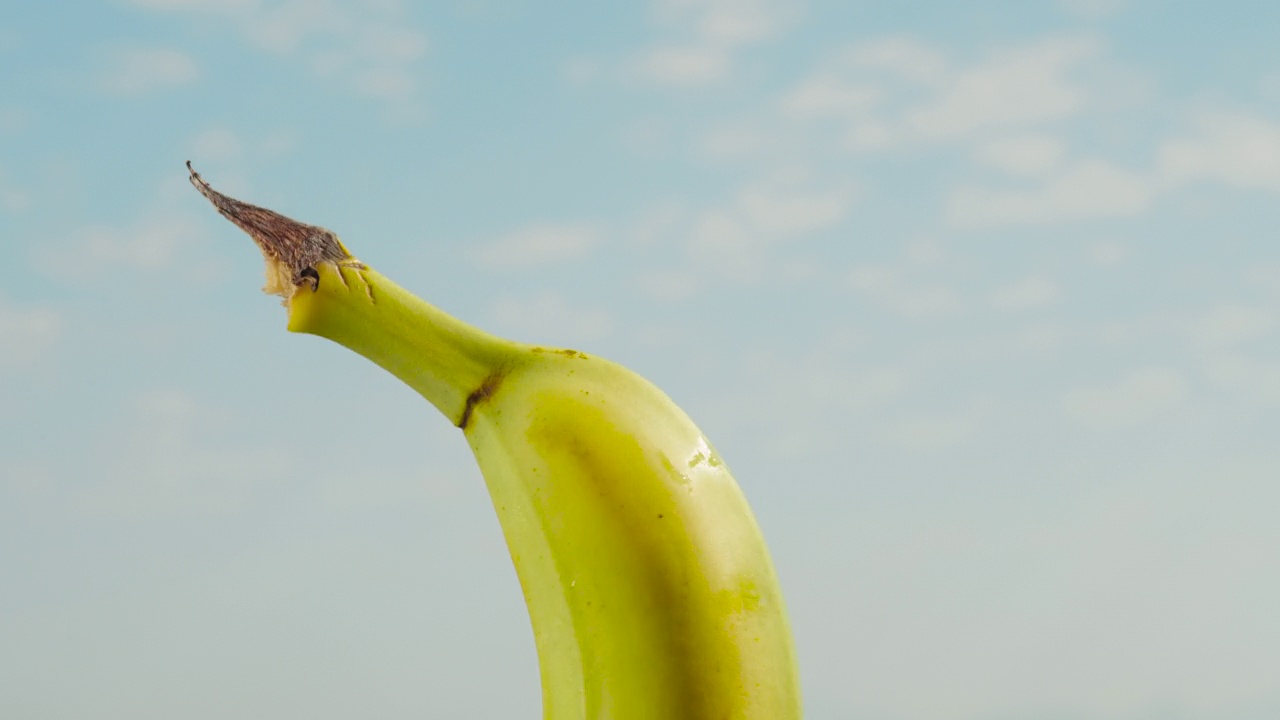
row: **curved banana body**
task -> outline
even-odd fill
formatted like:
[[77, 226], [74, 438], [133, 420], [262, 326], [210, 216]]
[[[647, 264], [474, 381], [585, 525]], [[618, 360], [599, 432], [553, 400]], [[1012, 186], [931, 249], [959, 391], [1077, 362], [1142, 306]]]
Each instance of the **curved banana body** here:
[[657, 388], [618, 365], [576, 353], [532, 350], [536, 359], [509, 374], [485, 403], [477, 407], [465, 429], [495, 504], [531, 615], [542, 673], [545, 713], [547, 718], [798, 718], [798, 691], [789, 632], [773, 568], [753, 516], [729, 471], [694, 424]]
[[[501, 524], [530, 613], [541, 670], [545, 718], [552, 720], [787, 720], [800, 717], [800, 694], [792, 641], [775, 572], [753, 514], [724, 463], [692, 421], [658, 388], [619, 365], [574, 351], [540, 348], [498, 339], [445, 314], [349, 256], [332, 234], [213, 192], [193, 171], [193, 182], [227, 216], [251, 234], [267, 256], [269, 281], [285, 291], [290, 330], [325, 336], [373, 360], [422, 394], [463, 430], [479, 464]], [[285, 244], [323, 232], [328, 256], [320, 259]]]

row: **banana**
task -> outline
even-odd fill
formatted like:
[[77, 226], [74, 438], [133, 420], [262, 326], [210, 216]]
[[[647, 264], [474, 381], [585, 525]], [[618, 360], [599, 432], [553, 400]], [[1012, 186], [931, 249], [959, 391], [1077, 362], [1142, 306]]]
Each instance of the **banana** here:
[[538, 347], [497, 338], [440, 311], [354, 258], [333, 233], [227, 197], [211, 188], [188, 164], [191, 182], [221, 213], [252, 236], [267, 261], [267, 291], [284, 296], [289, 330], [326, 337], [372, 360], [422, 395], [463, 431], [482, 471], [528, 606], [540, 668], [545, 719], [785, 720], [802, 716], [795, 651], [776, 574], [756, 521], [725, 463], [692, 421], [660, 389], [618, 364], [573, 350]]

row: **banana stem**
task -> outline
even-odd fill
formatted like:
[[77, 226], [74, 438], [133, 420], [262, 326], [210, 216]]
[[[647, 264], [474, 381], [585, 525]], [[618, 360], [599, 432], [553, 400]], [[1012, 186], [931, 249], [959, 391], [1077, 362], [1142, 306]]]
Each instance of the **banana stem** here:
[[438, 408], [455, 425], [465, 429], [474, 405], [492, 394], [509, 366], [514, 344], [483, 332], [455, 318], [406, 291], [372, 269], [324, 263], [317, 267], [315, 288], [299, 287], [289, 300], [289, 330], [326, 337], [366, 357], [399, 378]]
[[491, 395], [523, 346], [488, 334], [457, 319], [405, 290], [351, 256], [334, 233], [321, 227], [304, 224], [266, 209], [238, 201], [214, 190], [187, 162], [192, 184], [226, 217], [251, 236], [263, 254], [267, 270], [266, 292], [282, 295], [289, 313], [288, 330], [326, 337], [372, 360], [421, 394], [457, 426], [466, 428], [473, 405]]

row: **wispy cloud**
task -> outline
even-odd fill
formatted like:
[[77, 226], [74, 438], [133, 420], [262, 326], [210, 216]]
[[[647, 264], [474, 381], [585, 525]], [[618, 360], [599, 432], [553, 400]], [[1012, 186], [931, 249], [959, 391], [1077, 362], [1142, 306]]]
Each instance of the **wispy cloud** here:
[[29, 126], [30, 117], [28, 113], [22, 109], [11, 106], [0, 106], [0, 134], [16, 134]]
[[863, 265], [854, 269], [849, 278], [849, 286], [880, 306], [896, 314], [915, 319], [931, 318], [955, 314], [962, 309], [961, 299], [953, 290], [944, 284], [935, 282], [913, 282], [904, 276], [903, 272], [887, 265]]
[[775, 35], [796, 16], [796, 5], [782, 0], [656, 0], [653, 7], [656, 20], [670, 35], [656, 46], [646, 50], [635, 60], [634, 68], [638, 76], [655, 84], [679, 86], [702, 86], [726, 79], [733, 68], [735, 52], [761, 42]]
[[928, 137], [948, 137], [972, 132], [985, 127], [1019, 127], [1057, 119], [1077, 113], [1083, 108], [1088, 95], [1085, 88], [1071, 78], [1071, 73], [1082, 63], [1097, 57], [1100, 50], [1098, 42], [1088, 38], [1051, 38], [1024, 46], [1002, 51], [976, 66], [962, 70], [949, 79], [936, 98], [907, 114], [907, 122], [916, 131]]
[[85, 510], [95, 513], [128, 517], [227, 511], [250, 501], [254, 495], [288, 477], [299, 464], [284, 450], [275, 446], [249, 446], [230, 440], [231, 418], [182, 390], [158, 389], [144, 392], [134, 398], [99, 462], [101, 469], [94, 482], [83, 487], [79, 498]]
[[1125, 9], [1129, 0], [1059, 0], [1059, 5], [1069, 13], [1088, 19], [1101, 19], [1118, 13]]
[[726, 76], [730, 67], [730, 57], [724, 49], [713, 47], [698, 47], [661, 47], [650, 50], [636, 65], [640, 74], [647, 79], [660, 84], [673, 85], [704, 85], [721, 79]]
[[1239, 353], [1223, 354], [1209, 361], [1206, 368], [1209, 380], [1216, 386], [1232, 392], [1249, 403], [1280, 404], [1280, 363], [1270, 360], [1260, 359]]
[[152, 10], [171, 11], [196, 11], [227, 14], [253, 11], [259, 4], [258, 0], [130, 0], [136, 6]]
[[207, 128], [197, 133], [191, 140], [188, 148], [191, 158], [196, 161], [224, 164], [240, 162], [247, 157], [277, 157], [292, 150], [295, 145], [295, 138], [292, 133], [285, 131], [277, 131], [247, 136], [243, 133], [221, 125]]
[[251, 0], [131, 0], [135, 6], [153, 11], [211, 17], [233, 24], [252, 44], [269, 53], [297, 59], [319, 76], [337, 81], [355, 93], [388, 103], [399, 115], [415, 116], [420, 110], [419, 86], [417, 64], [425, 55], [428, 47], [426, 34], [408, 24], [406, 5], [396, 2], [357, 2], [353, 0], [291, 0], [270, 6]]
[[1017, 224], [1048, 223], [1069, 220], [1136, 215], [1148, 209], [1157, 190], [1149, 177], [1123, 168], [1106, 159], [1094, 158], [1077, 162], [1039, 187], [1030, 189], [993, 189], [969, 184], [961, 185], [950, 192], [946, 208], [947, 221], [954, 226], [967, 228]]
[[1190, 117], [1186, 126], [1161, 143], [1149, 170], [1131, 170], [1101, 156], [1063, 162], [1064, 148], [1060, 142], [1046, 136], [1020, 135], [979, 145], [975, 155], [979, 162], [1005, 170], [1009, 175], [1044, 179], [1037, 187], [993, 188], [966, 181], [949, 190], [945, 216], [951, 225], [964, 228], [1022, 224], [1041, 224], [1073, 220], [1131, 216], [1147, 212], [1156, 199], [1193, 183], [1210, 182], [1232, 187], [1280, 192], [1280, 122], [1250, 114], [1203, 113]]
[[1194, 349], [1209, 352], [1229, 351], [1246, 342], [1267, 336], [1275, 328], [1274, 312], [1264, 307], [1233, 302], [1220, 304], [1208, 310], [1194, 314], [1179, 324], [1177, 329], [1184, 333]]
[[2, 168], [0, 168], [0, 210], [11, 213], [15, 213], [27, 208], [31, 201], [29, 194], [10, 180]]
[[193, 159], [197, 161], [205, 161], [222, 162], [238, 159], [243, 154], [243, 144], [239, 136], [228, 128], [218, 127], [206, 130], [197, 135], [191, 143], [191, 151]]
[[[796, 120], [819, 121], [837, 120], [845, 122], [844, 147], [853, 150], [880, 149], [930, 142], [961, 140], [992, 129], [1022, 132], [1078, 114], [1087, 107], [1091, 90], [1086, 80], [1076, 76], [1092, 72], [1103, 54], [1102, 45], [1092, 37], [1050, 37], [990, 51], [984, 59], [965, 65], [949, 59], [942, 49], [913, 37], [889, 36], [852, 45], [825, 60], [783, 94], [778, 105], [784, 115]], [[996, 156], [1007, 156], [1014, 149], [1005, 149]]]
[[528, 297], [506, 297], [495, 302], [492, 309], [492, 315], [496, 324], [512, 337], [525, 342], [582, 342], [606, 337], [612, 332], [614, 323], [610, 311], [597, 305], [572, 302], [566, 295], [557, 291], [542, 291]]
[[109, 52], [100, 81], [101, 87], [107, 92], [119, 95], [139, 95], [165, 88], [189, 84], [199, 76], [199, 69], [194, 59], [182, 51], [169, 48], [151, 48], [135, 47], [115, 49]]
[[782, 112], [786, 115], [802, 119], [849, 118], [864, 116], [877, 107], [883, 98], [882, 92], [877, 86], [863, 82], [847, 82], [837, 76], [826, 74], [818, 74], [803, 80], [782, 97], [780, 105]]
[[[782, 146], [819, 147], [824, 151], [863, 153], [909, 150], [940, 144], [981, 142], [973, 155], [979, 163], [1016, 175], [1028, 176], [1048, 172], [1064, 159], [1066, 146], [1060, 135], [1060, 126], [1104, 102], [1108, 84], [1124, 74], [1099, 38], [1091, 35], [1054, 35], [991, 48], [975, 59], [956, 58], [936, 44], [912, 36], [892, 35], [854, 43], [824, 56], [776, 97], [771, 113], [711, 131], [718, 136], [703, 143], [709, 147], [757, 150]], [[752, 128], [751, 143], [728, 141], [745, 139], [744, 128]]]
[[21, 367], [33, 365], [43, 359], [56, 343], [61, 333], [62, 319], [58, 312], [50, 308], [37, 305], [31, 306], [14, 304], [0, 295], [0, 367]]
[[974, 156], [978, 162], [1014, 176], [1040, 176], [1056, 168], [1065, 156], [1066, 150], [1064, 143], [1056, 137], [1038, 134], [1020, 134], [984, 142], [977, 146]]
[[762, 278], [766, 269], [776, 260], [774, 249], [785, 242], [799, 241], [835, 227], [845, 218], [856, 199], [856, 189], [853, 183], [818, 179], [803, 171], [783, 171], [743, 187], [732, 202], [704, 210], [695, 217], [689, 232], [687, 250], [691, 258], [712, 272], [742, 282], [755, 282]]
[[797, 187], [795, 183], [783, 180], [745, 188], [738, 198], [738, 209], [754, 228], [769, 235], [783, 238], [815, 232], [835, 225], [845, 216], [853, 199], [853, 189], [849, 186], [840, 186], [818, 190]]
[[1234, 187], [1263, 189], [1280, 193], [1280, 121], [1244, 113], [1206, 112], [1195, 116], [1190, 120], [1191, 131], [1165, 141], [1159, 149], [1158, 169], [1164, 182], [1173, 185], [1202, 181], [1215, 181]]
[[1111, 384], [1081, 386], [1066, 393], [1062, 400], [1062, 406], [1068, 416], [1086, 426], [1106, 430], [1125, 428], [1138, 425], [1167, 416], [1186, 404], [1189, 388], [1184, 374], [1172, 368], [1155, 366], [1139, 369]]
[[188, 245], [202, 233], [201, 226], [190, 217], [172, 212], [164, 212], [145, 217], [127, 226], [91, 225], [75, 231], [67, 241], [39, 250], [33, 259], [42, 272], [50, 277], [71, 280], [100, 276], [120, 268], [127, 268], [156, 272], [171, 268], [184, 245]]
[[475, 254], [476, 259], [482, 266], [493, 269], [513, 269], [539, 267], [558, 264], [584, 258], [598, 242], [598, 232], [588, 224], [576, 223], [559, 224], [540, 222], [523, 227], [484, 244]]
[[937, 451], [958, 446], [973, 440], [978, 432], [980, 425], [980, 415], [973, 411], [934, 414], [903, 418], [889, 422], [881, 430], [883, 438], [897, 447], [913, 451]]
[[945, 79], [948, 69], [948, 62], [943, 52], [933, 45], [915, 37], [900, 35], [891, 35], [856, 44], [843, 50], [838, 56], [843, 66], [853, 69], [878, 71], [918, 85], [938, 85]]
[[677, 302], [688, 298], [694, 295], [697, 289], [698, 275], [686, 270], [669, 269], [641, 272], [636, 279], [636, 284], [639, 290], [649, 298], [661, 302]]
[[1004, 311], [1019, 311], [1037, 308], [1053, 303], [1059, 296], [1058, 284], [1043, 275], [1031, 275], [1015, 282], [998, 288], [990, 294], [989, 301], [992, 307]]
[[766, 448], [770, 454], [786, 457], [802, 456], [822, 448], [845, 447], [850, 439], [844, 435], [851, 417], [874, 418], [895, 405], [912, 387], [916, 379], [907, 366], [891, 363], [868, 363], [856, 331], [849, 327], [834, 326], [805, 347], [759, 348], [744, 355], [732, 380], [737, 391], [725, 407], [729, 422], [760, 428], [764, 433]]

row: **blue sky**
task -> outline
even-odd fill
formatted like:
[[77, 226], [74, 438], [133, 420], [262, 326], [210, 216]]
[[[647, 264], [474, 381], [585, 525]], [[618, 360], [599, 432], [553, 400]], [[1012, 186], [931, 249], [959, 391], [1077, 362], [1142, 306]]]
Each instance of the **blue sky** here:
[[1280, 448], [1280, 256], [1273, 239], [1280, 182], [1280, 7], [1274, 4], [1077, 0], [978, 3], [743, 0], [656, 0], [625, 4], [480, 0], [413, 5], [395, 0], [120, 0], [101, 3], [7, 3], [0, 14], [0, 520], [0, 716], [55, 718], [538, 717], [539, 697], [531, 633], [498, 526], [463, 438], [429, 406], [364, 360], [315, 338], [287, 334], [277, 301], [262, 295], [258, 252], [186, 184], [187, 158], [221, 191], [337, 231], [359, 257], [446, 310], [502, 335], [608, 355], [666, 388], [718, 445], [752, 501], [778, 563], [799, 644], [808, 717], [877, 720], [1249, 720], [1280, 715]]

